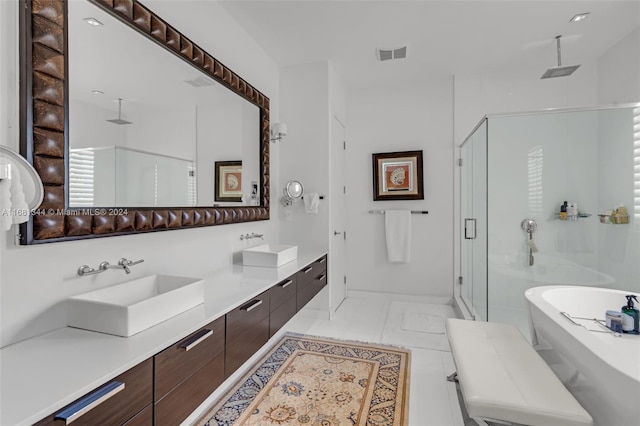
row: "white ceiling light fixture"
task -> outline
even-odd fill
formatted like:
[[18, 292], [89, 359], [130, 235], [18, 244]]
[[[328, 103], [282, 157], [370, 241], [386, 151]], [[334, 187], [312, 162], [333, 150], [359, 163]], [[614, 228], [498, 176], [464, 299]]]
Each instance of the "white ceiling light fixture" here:
[[105, 93], [102, 91], [98, 90], [94, 90], [93, 89], [92, 94], [97, 95], [102, 95]]
[[405, 59], [407, 56], [407, 46], [403, 46], [395, 48], [380, 48], [376, 49], [376, 57], [379, 61], [383, 61], [401, 59]]
[[88, 24], [94, 26], [103, 26], [103, 23], [96, 19], [97, 18], [90, 17], [89, 17], [82, 19]]
[[575, 15], [571, 18], [569, 22], [579, 22], [585, 20], [590, 14], [590, 12], [586, 12], [584, 13], [580, 13]]

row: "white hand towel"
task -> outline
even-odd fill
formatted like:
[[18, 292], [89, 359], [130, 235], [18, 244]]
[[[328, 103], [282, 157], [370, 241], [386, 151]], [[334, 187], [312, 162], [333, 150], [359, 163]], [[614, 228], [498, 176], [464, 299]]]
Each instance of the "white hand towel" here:
[[305, 209], [307, 213], [311, 213], [316, 214], [318, 213], [319, 199], [319, 194], [317, 193], [308, 193], [303, 196], [303, 198], [305, 205]]
[[388, 257], [388, 261], [392, 263], [408, 263], [410, 260], [411, 236], [411, 210], [385, 210], [385, 232]]

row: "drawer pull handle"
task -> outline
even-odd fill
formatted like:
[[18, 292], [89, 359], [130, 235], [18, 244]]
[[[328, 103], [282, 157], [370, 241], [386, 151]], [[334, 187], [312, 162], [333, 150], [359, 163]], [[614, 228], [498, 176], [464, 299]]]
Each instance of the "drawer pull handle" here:
[[319, 281], [323, 281], [326, 277], [326, 274], [323, 274], [319, 277], [318, 278]]
[[188, 351], [196, 346], [212, 335], [213, 335], [213, 330], [209, 329], [202, 329], [193, 336], [183, 342], [180, 346], [181, 349]]
[[287, 280], [287, 281], [281, 284], [280, 287], [284, 289], [285, 288], [292, 284], [294, 282], [291, 280]]
[[312, 270], [313, 270], [313, 267], [310, 266], [303, 271], [306, 274]]
[[321, 264], [325, 262], [326, 262], [326, 257], [324, 257], [320, 259], [319, 262]]
[[125, 389], [125, 383], [116, 381], [113, 381], [96, 390], [90, 394], [82, 398], [75, 403], [63, 410], [59, 412], [54, 416], [54, 420], [64, 420], [66, 425], [68, 425], [119, 392]]
[[247, 311], [245, 312], [249, 312], [254, 309], [261, 305], [264, 302], [261, 300], [256, 300], [252, 302], [251, 303], [251, 304], [241, 308], [241, 309]]

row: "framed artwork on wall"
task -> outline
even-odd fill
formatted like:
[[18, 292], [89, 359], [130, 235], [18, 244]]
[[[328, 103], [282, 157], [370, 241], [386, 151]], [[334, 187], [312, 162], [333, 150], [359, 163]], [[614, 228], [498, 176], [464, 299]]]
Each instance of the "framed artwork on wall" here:
[[242, 202], [242, 161], [221, 161], [214, 163], [215, 175], [215, 201], [228, 202]]
[[423, 162], [422, 151], [406, 151], [402, 152], [380, 153], [372, 153], [373, 165], [373, 197], [374, 201], [394, 200], [420, 200], [424, 199], [423, 183]]

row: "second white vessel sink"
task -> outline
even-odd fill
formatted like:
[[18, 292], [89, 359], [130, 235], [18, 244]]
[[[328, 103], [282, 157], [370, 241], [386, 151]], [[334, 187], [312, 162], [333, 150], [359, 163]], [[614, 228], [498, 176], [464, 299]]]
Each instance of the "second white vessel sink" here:
[[243, 250], [243, 265], [247, 266], [270, 267], [275, 268], [297, 259], [297, 253], [298, 247], [289, 245], [280, 245], [264, 244]]
[[68, 313], [68, 326], [126, 337], [131, 336], [183, 312], [204, 302], [204, 293], [203, 280], [195, 278], [161, 275], [153, 275], [117, 285], [104, 288], [72, 297], [67, 299]]

